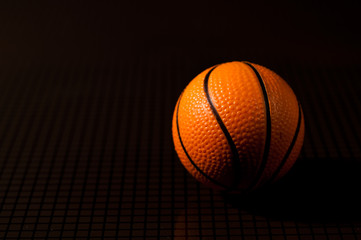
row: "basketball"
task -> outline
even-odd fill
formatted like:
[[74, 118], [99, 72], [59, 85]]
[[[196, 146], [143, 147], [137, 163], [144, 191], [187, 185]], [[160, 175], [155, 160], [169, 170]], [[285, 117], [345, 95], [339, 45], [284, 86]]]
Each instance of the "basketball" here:
[[286, 81], [274, 72], [260, 65], [248, 62], [233, 61], [217, 65], [207, 69], [194, 78], [183, 91], [177, 101], [173, 115], [172, 128], [172, 133], [175, 149], [181, 162], [187, 170], [195, 179], [209, 187], [219, 190], [247, 192], [272, 183], [278, 180], [288, 172], [298, 158], [303, 142], [305, 128], [302, 108], [293, 91]]

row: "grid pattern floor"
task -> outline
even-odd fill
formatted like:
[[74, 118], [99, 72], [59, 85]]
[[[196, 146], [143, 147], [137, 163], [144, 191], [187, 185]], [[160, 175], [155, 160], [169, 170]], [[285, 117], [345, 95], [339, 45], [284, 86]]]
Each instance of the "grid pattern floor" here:
[[305, 143], [300, 158], [295, 166], [283, 180], [268, 189], [244, 197], [230, 196], [209, 189], [196, 182], [183, 168], [174, 152], [171, 134], [171, 119], [177, 97], [189, 81], [199, 72], [209, 66], [187, 61], [179, 57], [169, 59], [141, 57], [136, 57], [125, 62], [120, 59], [109, 59], [101, 64], [72, 63], [56, 66], [39, 67], [20, 65], [0, 72], [0, 239], [7, 239], [142, 239], [317, 239], [361, 239], [361, 210], [359, 190], [361, 163], [361, 101], [358, 95], [361, 89], [360, 74], [351, 67], [332, 68], [288, 63], [280, 61], [276, 63], [263, 59], [264, 65], [269, 66], [286, 78], [299, 97], [305, 113], [306, 129]]

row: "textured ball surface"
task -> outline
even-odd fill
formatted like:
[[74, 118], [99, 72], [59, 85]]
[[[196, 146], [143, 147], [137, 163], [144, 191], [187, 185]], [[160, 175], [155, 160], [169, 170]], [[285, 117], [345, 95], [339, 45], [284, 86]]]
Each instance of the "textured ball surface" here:
[[227, 62], [207, 69], [194, 78], [188, 85], [178, 99], [173, 116], [172, 131], [175, 149], [182, 163], [192, 176], [200, 182], [215, 189], [231, 191], [248, 191], [273, 182], [285, 175], [295, 162], [301, 149], [304, 136], [304, 122], [302, 110], [294, 93], [290, 87], [282, 78], [272, 71], [259, 65], [247, 62]]

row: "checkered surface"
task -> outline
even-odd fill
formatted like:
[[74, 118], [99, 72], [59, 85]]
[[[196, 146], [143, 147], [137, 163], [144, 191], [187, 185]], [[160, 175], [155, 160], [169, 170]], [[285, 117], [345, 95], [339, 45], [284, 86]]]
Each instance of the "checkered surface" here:
[[247, 196], [230, 196], [208, 189], [194, 181], [181, 165], [174, 151], [171, 135], [171, 117], [177, 97], [190, 79], [202, 69], [207, 67], [185, 62], [177, 55], [172, 59], [153, 59], [149, 57], [137, 57], [124, 62], [121, 58], [107, 60], [102, 64], [87, 64], [75, 63], [52, 67], [31, 67], [19, 65], [1, 72], [0, 165], [0, 235], [2, 239], [75, 239], [138, 239], [151, 238], [180, 239], [361, 239], [360, 199], [359, 192], [361, 158], [360, 75], [355, 69], [346, 67], [332, 68], [302, 64], [297, 65], [283, 62], [273, 63], [273, 68], [287, 79], [298, 95], [304, 110], [307, 129], [303, 151], [296, 165], [284, 179], [270, 188]]

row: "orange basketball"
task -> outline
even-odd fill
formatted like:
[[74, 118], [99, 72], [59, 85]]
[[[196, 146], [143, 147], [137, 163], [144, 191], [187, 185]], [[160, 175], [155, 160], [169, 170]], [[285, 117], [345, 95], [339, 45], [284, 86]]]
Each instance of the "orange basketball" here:
[[173, 139], [176, 151], [182, 163], [192, 176], [200, 182], [215, 189], [230, 191], [249, 191], [277, 180], [287, 173], [297, 159], [303, 143], [304, 133], [304, 121], [302, 109], [294, 93], [290, 87], [282, 78], [272, 71], [262, 66], [253, 63], [236, 61], [217, 65], [207, 69], [194, 78], [185, 89], [179, 98], [174, 111], [172, 126]]

